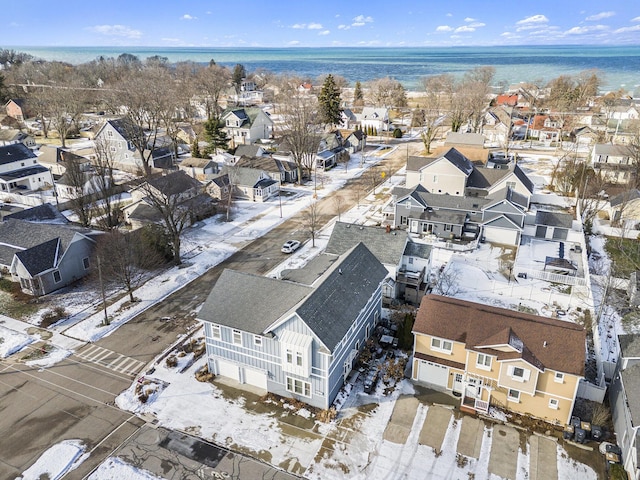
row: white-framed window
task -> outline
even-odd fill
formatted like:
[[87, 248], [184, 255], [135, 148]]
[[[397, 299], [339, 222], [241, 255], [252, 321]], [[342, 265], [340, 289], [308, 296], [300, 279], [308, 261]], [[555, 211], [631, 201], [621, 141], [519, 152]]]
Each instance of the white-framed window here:
[[232, 343], [236, 345], [242, 345], [242, 334], [240, 330], [238, 330], [234, 329], [232, 332]]
[[303, 366], [303, 356], [301, 352], [297, 351], [296, 354], [296, 366], [301, 367]]
[[516, 187], [516, 182], [512, 181], [509, 181], [505, 183], [507, 188], [515, 189]]
[[519, 402], [520, 400], [520, 391], [513, 389], [508, 389], [508, 400], [514, 402]]
[[528, 381], [530, 377], [530, 370], [521, 367], [513, 366], [508, 366], [508, 374], [513, 380], [521, 382]]
[[113, 131], [109, 130], [107, 132], [107, 136], [109, 137], [113, 137]]
[[286, 358], [286, 363], [292, 365], [293, 365], [293, 354], [292, 350], [288, 349], [287, 348], [285, 356]]
[[451, 341], [433, 337], [431, 340], [431, 349], [447, 353], [452, 353], [452, 346], [453, 346]]
[[564, 383], [564, 373], [560, 372], [555, 372], [554, 378], [554, 382], [559, 383]]
[[559, 407], [559, 400], [555, 398], [550, 398], [548, 404], [549, 408], [557, 410]]
[[254, 335], [254, 345], [257, 346], [261, 347], [263, 343], [263, 340], [261, 336], [259, 335]]
[[444, 231], [452, 231], [452, 225], [448, 224], [445, 224], [444, 227]]
[[61, 282], [61, 275], [59, 271], [58, 270], [54, 270], [56, 271], [53, 271], [53, 278], [55, 283], [57, 283]]
[[213, 324], [212, 326], [211, 324], [211, 334], [213, 339], [221, 340], [221, 329], [220, 325]]
[[413, 257], [409, 257], [408, 262], [408, 264], [412, 265], [414, 263], [414, 259]]
[[286, 387], [287, 391], [300, 395], [307, 397], [311, 397], [311, 386], [309, 382], [307, 382], [287, 376], [286, 379]]
[[476, 362], [476, 367], [480, 369], [486, 370], [490, 370], [491, 368], [492, 359], [491, 356], [482, 353], [478, 353], [477, 355]]

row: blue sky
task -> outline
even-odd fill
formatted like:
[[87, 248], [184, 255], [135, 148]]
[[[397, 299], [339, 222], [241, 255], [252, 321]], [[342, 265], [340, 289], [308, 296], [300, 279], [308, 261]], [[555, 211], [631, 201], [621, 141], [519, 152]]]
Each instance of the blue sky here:
[[15, 46], [183, 46], [228, 47], [411, 46], [588, 44], [615, 45], [640, 45], [640, 0], [541, 0], [524, 2], [486, 1], [481, 0], [435, 1], [322, 0], [318, 1], [219, 0], [108, 0], [104, 2], [39, 0], [4, 0], [0, 22], [0, 47]]

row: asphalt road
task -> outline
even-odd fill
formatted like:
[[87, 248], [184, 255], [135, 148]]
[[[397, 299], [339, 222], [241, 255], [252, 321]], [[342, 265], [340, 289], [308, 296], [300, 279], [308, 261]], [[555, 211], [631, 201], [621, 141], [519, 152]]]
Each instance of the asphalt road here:
[[[305, 212], [301, 212], [243, 248], [232, 256], [121, 327], [109, 336], [80, 350], [66, 360], [46, 369], [33, 368], [7, 360], [0, 360], [0, 479], [13, 479], [33, 464], [48, 447], [66, 439], [82, 439], [92, 455], [64, 478], [82, 479], [143, 425], [144, 421], [113, 406], [114, 398], [131, 384], [136, 372], [125, 372], [127, 365], [144, 366], [170, 346], [195, 323], [195, 311], [204, 301], [223, 270], [227, 268], [263, 275], [284, 260], [286, 255], [280, 252], [281, 245], [290, 238], [304, 239], [310, 237], [305, 225]], [[341, 196], [341, 211], [346, 211], [360, 201], [373, 186], [371, 174], [365, 172], [363, 176], [351, 180], [339, 191], [318, 201], [319, 226], [329, 222], [337, 213], [336, 194]], [[388, 176], [403, 166], [408, 155], [415, 155], [423, 149], [420, 141], [402, 145], [374, 168], [379, 180], [383, 171]]]

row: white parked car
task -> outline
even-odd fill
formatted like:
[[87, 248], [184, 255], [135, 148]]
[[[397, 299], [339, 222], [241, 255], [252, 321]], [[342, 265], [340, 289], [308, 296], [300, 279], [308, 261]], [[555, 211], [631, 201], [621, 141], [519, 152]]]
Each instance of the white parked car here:
[[301, 244], [299, 241], [295, 240], [290, 240], [286, 242], [282, 245], [281, 251], [284, 253], [291, 253], [295, 252], [298, 248], [300, 248]]

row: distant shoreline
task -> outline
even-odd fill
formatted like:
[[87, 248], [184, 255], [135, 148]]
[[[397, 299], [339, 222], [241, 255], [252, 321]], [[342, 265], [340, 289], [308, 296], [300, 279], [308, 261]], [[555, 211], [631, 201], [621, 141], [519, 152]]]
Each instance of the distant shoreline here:
[[220, 47], [86, 46], [63, 47], [59, 46], [19, 46], [3, 47], [31, 54], [36, 58], [49, 61], [55, 60], [75, 64], [90, 62], [101, 56], [115, 58], [124, 52], [136, 55], [142, 60], [155, 55], [166, 57], [170, 64], [190, 60], [204, 65], [212, 59], [218, 64], [231, 67], [237, 63], [243, 64], [251, 72], [261, 68], [277, 74], [293, 74], [312, 80], [328, 73], [344, 76], [351, 84], [389, 76], [398, 80], [409, 90], [419, 89], [420, 78], [448, 72], [458, 76], [477, 66], [491, 65], [496, 68], [496, 83], [511, 84], [539, 79], [546, 81], [563, 74], [574, 75], [584, 70], [598, 69], [604, 78], [602, 91], [624, 89], [633, 94], [640, 93], [640, 45], [599, 46], [591, 45], [528, 45], [514, 46], [396, 47]]

